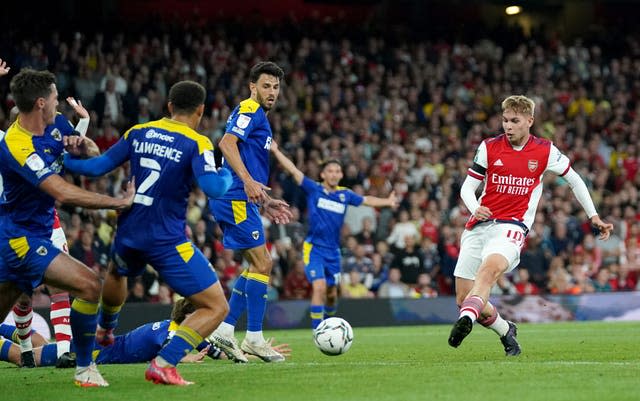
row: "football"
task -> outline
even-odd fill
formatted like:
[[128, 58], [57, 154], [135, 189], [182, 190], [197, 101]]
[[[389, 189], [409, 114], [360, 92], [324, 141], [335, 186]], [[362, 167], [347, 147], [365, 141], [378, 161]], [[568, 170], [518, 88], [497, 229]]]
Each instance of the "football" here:
[[343, 354], [349, 350], [352, 344], [354, 336], [352, 327], [346, 320], [336, 317], [331, 317], [322, 321], [315, 330], [313, 336], [315, 344], [322, 353], [332, 356]]

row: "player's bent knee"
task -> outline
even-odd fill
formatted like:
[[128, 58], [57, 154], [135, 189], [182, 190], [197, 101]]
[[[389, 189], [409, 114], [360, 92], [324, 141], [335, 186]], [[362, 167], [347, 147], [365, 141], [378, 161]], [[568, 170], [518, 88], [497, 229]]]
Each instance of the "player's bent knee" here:
[[327, 286], [325, 281], [323, 280], [315, 280], [312, 285], [313, 291], [314, 293], [318, 293], [323, 295], [328, 292], [327, 291]]
[[214, 313], [216, 314], [216, 317], [221, 317], [219, 318], [224, 319], [226, 317], [230, 310], [229, 305], [226, 301], [225, 303], [218, 305], [216, 305], [214, 309]]
[[84, 280], [80, 281], [76, 288], [74, 295], [86, 301], [91, 302], [98, 302], [99, 300], [102, 287], [101, 281], [96, 277], [92, 278], [87, 278]]
[[21, 294], [16, 302], [20, 308], [27, 308], [31, 307], [31, 297], [23, 293], [24, 294]]

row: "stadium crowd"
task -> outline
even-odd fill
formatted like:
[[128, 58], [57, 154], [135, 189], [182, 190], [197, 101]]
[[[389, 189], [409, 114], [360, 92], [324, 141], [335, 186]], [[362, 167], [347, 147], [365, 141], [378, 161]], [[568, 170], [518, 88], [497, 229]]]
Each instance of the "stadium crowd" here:
[[[306, 176], [317, 178], [320, 161], [334, 157], [344, 164], [343, 184], [361, 194], [385, 197], [394, 189], [401, 200], [399, 209], [349, 208], [343, 231], [343, 270], [342, 297], [430, 297], [453, 294], [453, 270], [459, 250], [459, 237], [469, 216], [458, 194], [478, 143], [501, 130], [500, 100], [509, 95], [522, 93], [536, 100], [534, 134], [553, 140], [585, 180], [602, 217], [616, 226], [609, 242], [596, 241], [588, 220], [561, 178], [549, 176], [534, 225], [522, 254], [520, 268], [494, 288], [495, 294], [572, 294], [640, 289], [640, 220], [638, 192], [640, 185], [640, 39], [631, 36], [618, 46], [624, 51], [610, 52], [602, 43], [577, 40], [568, 43], [542, 36], [500, 46], [497, 40], [460, 41], [428, 39], [417, 40], [353, 32], [336, 25], [314, 26], [290, 22], [277, 27], [214, 26], [164, 27], [133, 35], [117, 30], [85, 35], [68, 31], [55, 32], [45, 39], [26, 36], [15, 38], [13, 52], [0, 55], [17, 72], [24, 66], [55, 72], [61, 99], [72, 94], [91, 111], [91, 123], [87, 133], [104, 152], [131, 126], [163, 116], [168, 87], [179, 80], [192, 79], [207, 87], [206, 112], [199, 131], [216, 142], [222, 137], [230, 108], [249, 95], [245, 82], [249, 67], [259, 60], [274, 60], [287, 72], [277, 108], [269, 115], [275, 139]], [[289, 201], [296, 216], [289, 225], [268, 227], [268, 246], [275, 260], [269, 299], [308, 299], [312, 290], [304, 275], [301, 251], [307, 225], [304, 194], [295, 182], [273, 163], [271, 183], [272, 196]], [[113, 212], [84, 210], [60, 205], [59, 212], [72, 255], [100, 272], [105, 270], [116, 217]], [[189, 200], [188, 219], [190, 236], [212, 262], [227, 291], [242, 269], [238, 256], [222, 247], [221, 232], [209, 212], [205, 193], [195, 188]], [[131, 282], [129, 301], [172, 302], [172, 292], [151, 269], [141, 279]], [[126, 166], [105, 177], [85, 180], [67, 173], [66, 178], [96, 192], [117, 196], [129, 175]], [[8, 93], [8, 78], [0, 82], [0, 130], [8, 127], [13, 100]], [[45, 294], [35, 294], [36, 304], [48, 304]], [[72, 110], [61, 110], [74, 122]]]

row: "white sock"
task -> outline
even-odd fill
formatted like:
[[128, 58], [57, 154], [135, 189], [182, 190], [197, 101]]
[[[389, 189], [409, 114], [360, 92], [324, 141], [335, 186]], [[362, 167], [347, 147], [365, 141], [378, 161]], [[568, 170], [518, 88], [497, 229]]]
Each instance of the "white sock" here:
[[225, 322], [221, 322], [217, 329], [215, 331], [224, 336], [230, 337], [234, 337], [234, 333], [235, 327]]
[[498, 315], [494, 323], [487, 327], [492, 330], [496, 333], [501, 337], [507, 334], [509, 327], [508, 322], [504, 319], [498, 314]]
[[461, 317], [466, 316], [470, 318], [472, 322], [475, 322], [477, 319], [476, 315], [473, 311], [467, 310], [465, 310], [461, 312], [459, 317]]
[[247, 341], [251, 343], [256, 344], [264, 343], [265, 341], [262, 331], [257, 331], [255, 332], [251, 331], [247, 331], [246, 333], [246, 337]]
[[17, 334], [22, 354], [23, 353], [28, 351], [32, 351], [31, 329], [32, 324], [33, 312], [31, 307], [26, 308], [22, 308], [16, 305], [13, 309], [15, 325], [17, 330]]

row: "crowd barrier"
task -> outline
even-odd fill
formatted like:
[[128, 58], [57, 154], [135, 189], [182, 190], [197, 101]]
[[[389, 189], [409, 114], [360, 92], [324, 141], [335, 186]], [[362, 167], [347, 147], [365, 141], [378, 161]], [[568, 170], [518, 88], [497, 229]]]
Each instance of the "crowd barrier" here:
[[[598, 293], [572, 296], [568, 295], [522, 296], [492, 296], [491, 301], [505, 318], [519, 322], [540, 322], [602, 320], [640, 320], [640, 292], [616, 292], [614, 293]], [[346, 319], [355, 327], [436, 324], [449, 324], [455, 321], [458, 314], [454, 296], [423, 299], [341, 299], [337, 314]], [[265, 329], [309, 328], [310, 324], [308, 311], [309, 301], [281, 301], [268, 303], [265, 321]], [[117, 332], [122, 333], [148, 322], [166, 319], [170, 316], [171, 306], [165, 305], [141, 303], [130, 303], [125, 305], [122, 311]], [[36, 309], [41, 315], [47, 317], [50, 312], [46, 309]], [[242, 318], [237, 330], [244, 330], [244, 322]]]

